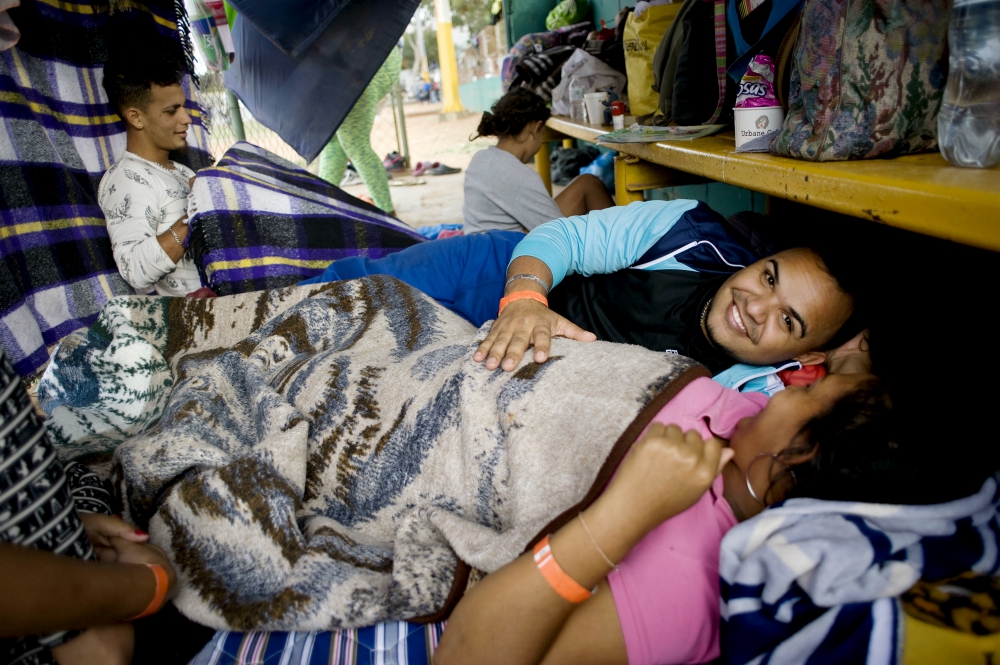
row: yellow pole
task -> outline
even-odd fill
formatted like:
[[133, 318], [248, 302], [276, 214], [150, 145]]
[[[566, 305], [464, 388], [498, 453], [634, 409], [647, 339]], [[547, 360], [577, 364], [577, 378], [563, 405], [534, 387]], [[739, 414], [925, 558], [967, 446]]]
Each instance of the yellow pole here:
[[552, 193], [551, 166], [549, 143], [544, 140], [534, 158], [536, 169], [540, 176], [546, 189], [551, 197]]
[[450, 4], [449, 0], [435, 0], [439, 65], [441, 72], [441, 83], [443, 104], [442, 113], [452, 113], [464, 111], [461, 103], [459, 94], [457, 61], [452, 36], [452, 21]]

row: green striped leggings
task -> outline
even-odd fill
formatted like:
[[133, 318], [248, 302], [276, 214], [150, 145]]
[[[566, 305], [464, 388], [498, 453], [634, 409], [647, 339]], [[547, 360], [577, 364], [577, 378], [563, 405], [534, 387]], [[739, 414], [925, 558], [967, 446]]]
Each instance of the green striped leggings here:
[[390, 195], [387, 175], [382, 161], [371, 147], [370, 138], [378, 103], [387, 94], [398, 79], [401, 68], [401, 50], [394, 46], [387, 59], [379, 69], [320, 156], [319, 176], [334, 185], [339, 185], [346, 171], [348, 157], [365, 183], [376, 206], [389, 213], [395, 212]]

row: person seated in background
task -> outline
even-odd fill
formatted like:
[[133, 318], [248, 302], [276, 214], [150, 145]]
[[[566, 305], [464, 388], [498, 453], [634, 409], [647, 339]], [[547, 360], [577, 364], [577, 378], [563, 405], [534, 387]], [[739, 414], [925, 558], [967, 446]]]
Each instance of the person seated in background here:
[[734, 235], [726, 220], [699, 201], [690, 200], [639, 202], [557, 220], [539, 226], [527, 234], [496, 231], [418, 244], [377, 260], [355, 257], [334, 261], [323, 274], [302, 283], [316, 283], [375, 274], [389, 274], [419, 289], [477, 326], [495, 318], [488, 336], [473, 357], [491, 369], [514, 370], [530, 344], [534, 346], [534, 361], [545, 362], [553, 335], [583, 341], [599, 340], [636, 344], [652, 350], [679, 353], [702, 363], [726, 385], [737, 388], [752, 380], [758, 383], [752, 389], [770, 392], [781, 388], [775, 372], [791, 364], [812, 365], [824, 362], [829, 351], [857, 334], [861, 327], [853, 317], [854, 297], [816, 250], [792, 248], [762, 259]]
[[451, 615], [434, 658], [436, 665], [459, 663], [578, 663], [641, 665], [708, 662], [720, 657], [719, 555], [723, 536], [735, 525], [790, 497], [808, 497], [838, 501], [893, 502], [905, 480], [903, 452], [887, 434], [891, 403], [879, 379], [864, 373], [826, 376], [808, 387], [792, 386], [771, 398], [732, 391], [701, 377], [687, 386], [662, 410], [632, 448], [603, 493], [577, 517], [538, 543], [533, 550], [489, 575], [467, 592]]
[[484, 112], [477, 130], [477, 136], [498, 136], [498, 144], [476, 153], [466, 171], [463, 209], [465, 234], [490, 230], [529, 231], [541, 224], [557, 218], [584, 214], [614, 206], [613, 201], [599, 178], [588, 174], [578, 176], [553, 199], [548, 193], [537, 171], [526, 166], [540, 149], [545, 121], [550, 117], [550, 110], [541, 98], [524, 88], [516, 88], [505, 95], [493, 105], [492, 112]]
[[187, 223], [187, 201], [195, 173], [189, 168], [170, 159], [169, 152], [186, 148], [187, 131], [192, 121], [185, 108], [186, 97], [181, 85], [181, 66], [169, 57], [157, 56], [155, 48], [148, 52], [140, 52], [105, 63], [103, 85], [111, 105], [126, 124], [126, 151], [103, 176], [98, 191], [98, 202], [105, 216], [114, 256], [122, 277], [140, 294], [156, 293], [160, 295], [184, 296], [203, 288], [195, 263], [186, 253], [185, 241], [189, 231]]
[[130, 663], [135, 645], [133, 626], [127, 622], [157, 612], [175, 591], [175, 571], [163, 551], [147, 542], [148, 535], [121, 520], [95, 511], [110, 511], [111, 496], [94, 474], [72, 462], [64, 468], [16, 373], [0, 347], [0, 476], [0, 663], [34, 664], [39, 663], [114, 665]]

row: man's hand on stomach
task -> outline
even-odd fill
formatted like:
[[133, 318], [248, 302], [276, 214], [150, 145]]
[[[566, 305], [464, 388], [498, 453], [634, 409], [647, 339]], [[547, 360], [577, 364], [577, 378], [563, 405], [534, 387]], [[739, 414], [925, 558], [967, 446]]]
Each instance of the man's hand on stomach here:
[[[536, 300], [525, 298], [511, 301], [499, 314], [486, 338], [474, 354], [473, 359], [478, 362], [485, 361], [487, 369], [493, 370], [500, 366], [505, 371], [513, 371], [530, 345], [535, 346], [534, 361], [540, 363], [547, 361], [552, 336], [560, 336], [583, 342], [596, 341], [595, 335], [582, 329]], [[532, 291], [546, 297], [553, 280], [553, 276], [548, 266], [540, 259], [530, 256], [522, 256], [513, 260], [508, 267], [505, 296], [524, 291]]]
[[582, 342], [596, 341], [596, 335], [584, 330], [560, 315], [550, 310], [541, 303], [530, 299], [511, 301], [494, 322], [489, 334], [474, 354], [473, 359], [478, 362], [485, 360], [486, 368], [491, 370], [501, 367], [505, 371], [513, 371], [520, 361], [529, 345], [534, 346], [534, 362], [544, 363], [548, 358], [552, 336], [560, 336]]

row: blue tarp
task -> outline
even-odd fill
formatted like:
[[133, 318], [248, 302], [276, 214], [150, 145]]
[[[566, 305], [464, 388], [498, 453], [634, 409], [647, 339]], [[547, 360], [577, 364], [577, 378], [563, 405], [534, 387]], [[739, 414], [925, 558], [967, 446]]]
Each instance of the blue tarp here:
[[315, 0], [284, 0], [280, 2], [253, 0], [231, 0], [239, 15], [246, 17], [269, 40], [288, 55], [295, 57], [300, 56], [337, 16], [350, 0], [327, 0], [319, 2]]
[[[274, 131], [307, 161], [312, 161], [326, 145], [402, 35], [420, 0], [330, 0], [307, 11], [304, 2], [292, 2], [292, 11], [286, 11], [286, 3], [272, 3], [261, 0], [238, 0], [235, 4], [239, 13], [232, 28], [237, 59], [224, 76], [225, 85], [239, 97], [255, 119]], [[267, 21], [266, 28], [254, 21]]]

